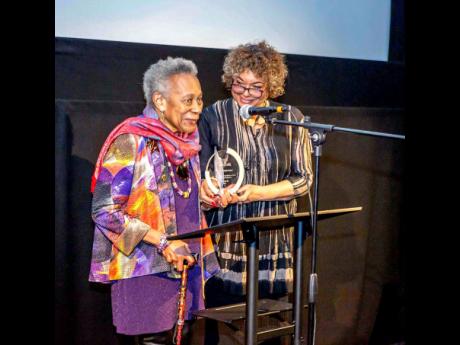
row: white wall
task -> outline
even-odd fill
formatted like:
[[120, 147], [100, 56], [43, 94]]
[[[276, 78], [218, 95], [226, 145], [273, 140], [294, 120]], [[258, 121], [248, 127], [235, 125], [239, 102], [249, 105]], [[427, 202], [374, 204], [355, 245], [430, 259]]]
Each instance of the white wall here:
[[391, 0], [142, 0], [55, 0], [55, 36], [186, 46], [220, 48], [227, 49], [242, 43], [265, 39], [282, 53], [387, 61], [389, 43]]

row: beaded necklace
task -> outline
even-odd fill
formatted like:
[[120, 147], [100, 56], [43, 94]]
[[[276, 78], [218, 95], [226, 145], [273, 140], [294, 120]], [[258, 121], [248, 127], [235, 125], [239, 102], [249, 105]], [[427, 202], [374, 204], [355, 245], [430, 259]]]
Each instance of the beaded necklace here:
[[[173, 168], [168, 158], [165, 153], [166, 158], [166, 162], [169, 169], [169, 173], [171, 178], [171, 183], [173, 187], [174, 190], [182, 197], [186, 199], [189, 198], [191, 191], [191, 185], [192, 185], [190, 173], [187, 174], [187, 182], [188, 186], [187, 190], [184, 191], [180, 189], [176, 181], [176, 180]], [[187, 160], [179, 166], [178, 165], [178, 169], [183, 169], [181, 170], [187, 169], [187, 166], [189, 161]]]

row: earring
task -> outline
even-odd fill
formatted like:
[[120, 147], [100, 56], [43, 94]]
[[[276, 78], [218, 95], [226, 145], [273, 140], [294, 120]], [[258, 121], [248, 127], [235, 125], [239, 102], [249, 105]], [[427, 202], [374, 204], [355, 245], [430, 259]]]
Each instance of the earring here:
[[159, 116], [161, 121], [163, 121], [165, 118], [165, 112], [161, 110], [158, 112], [160, 113]]

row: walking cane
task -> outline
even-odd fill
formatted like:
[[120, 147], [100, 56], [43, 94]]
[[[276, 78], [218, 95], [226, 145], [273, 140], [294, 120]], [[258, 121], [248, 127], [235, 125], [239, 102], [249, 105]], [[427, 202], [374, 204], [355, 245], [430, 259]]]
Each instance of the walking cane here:
[[174, 344], [181, 345], [182, 332], [185, 320], [186, 294], [187, 289], [188, 273], [188, 263], [185, 259], [183, 269], [181, 276], [181, 283], [179, 292], [178, 311], [178, 317], [174, 334]]

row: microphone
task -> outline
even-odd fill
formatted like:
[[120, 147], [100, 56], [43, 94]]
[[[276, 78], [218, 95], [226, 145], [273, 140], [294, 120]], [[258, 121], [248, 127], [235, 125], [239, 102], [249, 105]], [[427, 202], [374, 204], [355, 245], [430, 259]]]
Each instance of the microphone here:
[[239, 113], [239, 115], [245, 120], [249, 119], [251, 115], [255, 114], [262, 115], [268, 115], [272, 113], [280, 113], [288, 110], [286, 109], [289, 109], [285, 106], [280, 106], [258, 107], [253, 107], [249, 105], [244, 105], [240, 108]]

